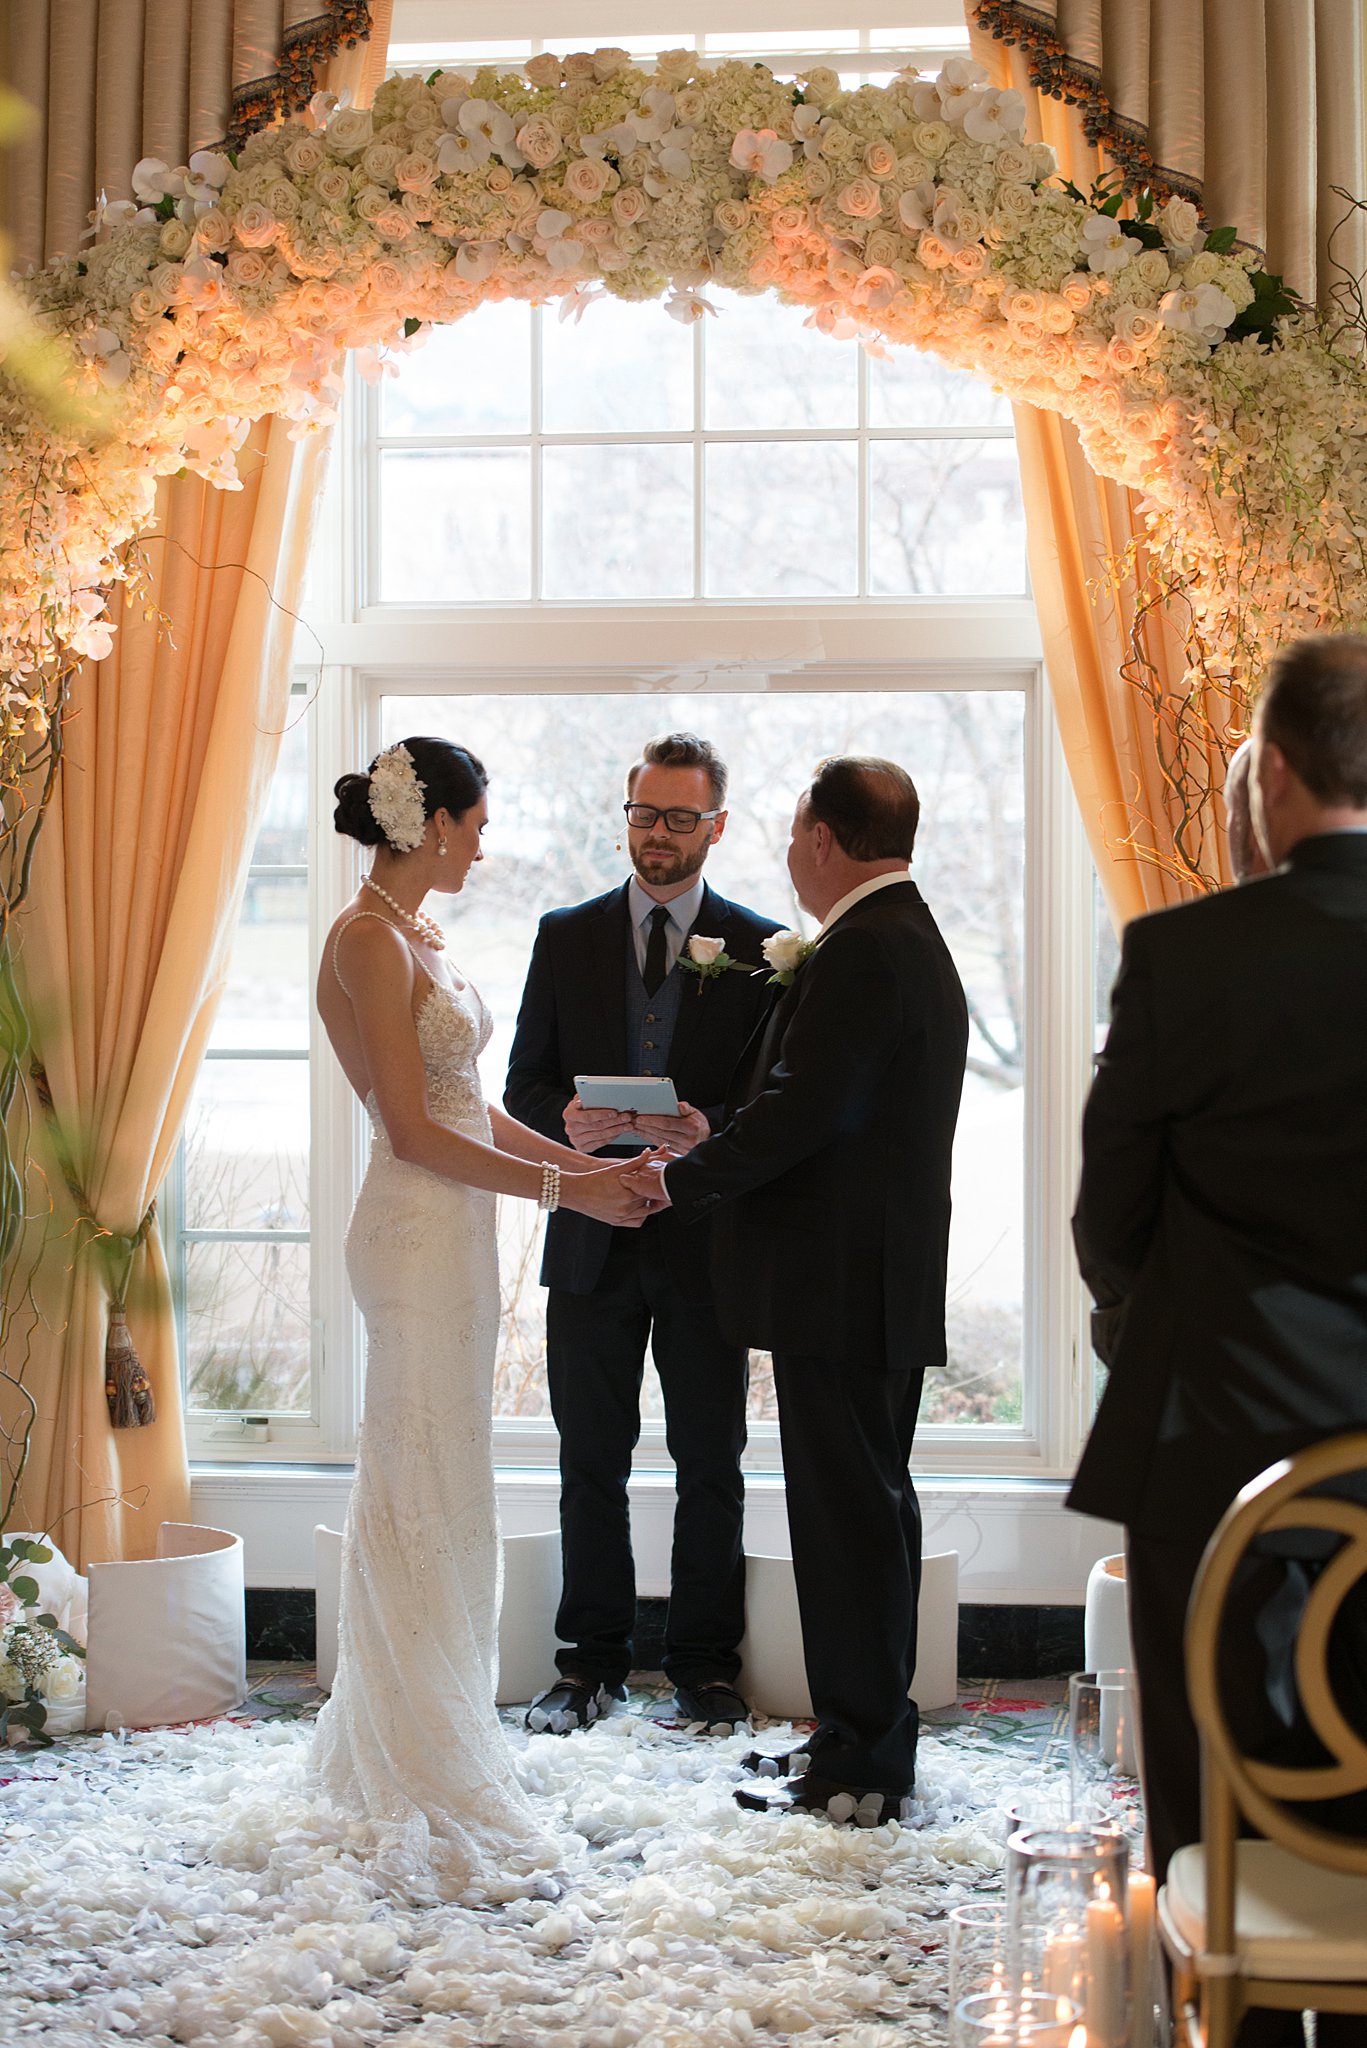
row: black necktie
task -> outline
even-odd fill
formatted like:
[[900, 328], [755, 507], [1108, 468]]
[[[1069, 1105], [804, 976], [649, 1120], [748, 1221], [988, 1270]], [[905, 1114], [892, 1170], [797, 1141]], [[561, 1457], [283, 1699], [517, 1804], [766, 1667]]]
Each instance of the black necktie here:
[[643, 973], [644, 986], [648, 995], [653, 995], [666, 978], [667, 968], [666, 926], [669, 920], [669, 911], [664, 905], [657, 905], [650, 913], [650, 930], [647, 943]]

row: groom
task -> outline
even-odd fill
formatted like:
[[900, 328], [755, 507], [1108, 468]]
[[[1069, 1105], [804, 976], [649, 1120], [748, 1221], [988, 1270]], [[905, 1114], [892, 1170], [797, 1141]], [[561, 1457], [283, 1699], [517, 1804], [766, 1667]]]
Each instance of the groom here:
[[712, 1218], [717, 1313], [730, 1336], [773, 1352], [788, 1510], [807, 1673], [819, 1727], [806, 1746], [807, 1770], [774, 1802], [743, 1790], [742, 1806], [796, 1806], [869, 1826], [899, 1815], [914, 1785], [918, 1714], [908, 1695], [915, 1660], [922, 1529], [908, 1464], [925, 1369], [945, 1365], [945, 1300], [952, 1144], [965, 1068], [968, 1022], [959, 974], [909, 871], [920, 806], [911, 777], [890, 761], [848, 756], [824, 762], [796, 807], [787, 863], [799, 900], [822, 927], [742, 1061], [727, 1099], [725, 1128], [643, 1180], [685, 1220]]

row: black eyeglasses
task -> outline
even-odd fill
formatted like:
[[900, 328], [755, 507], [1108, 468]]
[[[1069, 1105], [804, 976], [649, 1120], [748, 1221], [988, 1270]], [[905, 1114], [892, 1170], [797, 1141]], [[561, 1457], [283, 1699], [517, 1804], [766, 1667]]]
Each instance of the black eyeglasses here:
[[662, 809], [639, 803], [627, 802], [623, 808], [629, 824], [634, 828], [648, 830], [653, 828], [660, 819], [664, 820], [667, 830], [679, 836], [685, 836], [694, 832], [702, 821], [715, 819], [721, 812], [717, 809], [700, 812], [689, 808], [672, 808]]

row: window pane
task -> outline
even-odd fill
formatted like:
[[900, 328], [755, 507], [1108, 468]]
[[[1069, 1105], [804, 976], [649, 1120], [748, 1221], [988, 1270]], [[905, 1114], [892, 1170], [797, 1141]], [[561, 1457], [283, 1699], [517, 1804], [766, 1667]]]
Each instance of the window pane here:
[[[793, 804], [819, 758], [835, 752], [871, 752], [901, 761], [915, 775], [924, 807], [915, 874], [954, 954], [977, 1021], [956, 1147], [950, 1261], [950, 1370], [928, 1382], [926, 1419], [1010, 1424], [1020, 1418], [1023, 1279], [1024, 703], [1019, 693], [679, 693], [649, 698], [576, 696], [389, 698], [384, 705], [384, 744], [418, 728], [457, 740], [479, 754], [492, 777], [486, 857], [459, 898], [439, 899], [455, 963], [474, 979], [494, 1015], [494, 1036], [482, 1062], [486, 1095], [501, 1100], [513, 1030], [539, 917], [619, 884], [628, 870], [616, 844], [623, 775], [649, 732], [692, 728], [712, 739], [732, 768], [729, 829], [707, 865], [708, 878], [725, 894], [793, 927], [803, 923], [784, 864]], [[528, 1202], [500, 1203], [500, 1258], [505, 1310], [495, 1393], [499, 1415], [546, 1415], [544, 1297], [538, 1282], [542, 1221]], [[756, 1420], [775, 1415], [768, 1361], [754, 1355], [750, 1412]], [[660, 1414], [658, 1384], [648, 1372], [642, 1399], [646, 1415]]]
[[381, 433], [385, 435], [421, 435], [525, 433], [530, 429], [531, 309], [523, 304], [505, 302], [480, 306], [477, 315], [431, 330], [422, 346], [398, 359], [398, 375], [382, 378], [380, 386]]
[[869, 425], [876, 428], [911, 427], [1011, 427], [1012, 417], [1009, 401], [986, 381], [909, 346], [890, 344], [887, 359], [869, 359]]
[[306, 698], [296, 691], [289, 700], [277, 764], [252, 855], [252, 866], [305, 865], [308, 855], [308, 744]]
[[304, 1229], [308, 1227], [309, 1068], [306, 1061], [205, 1060], [194, 1090], [184, 1136], [185, 1226], [191, 1230], [264, 1229]]
[[543, 428], [549, 433], [681, 431], [691, 429], [693, 417], [693, 339], [691, 331], [665, 314], [662, 304], [634, 304], [606, 298], [592, 303], [580, 319], [560, 320], [554, 307], [547, 307], [542, 316]]
[[308, 1248], [305, 1244], [245, 1242], [190, 1243], [185, 1250], [186, 1294], [185, 1308], [187, 1401], [190, 1408], [215, 1411], [308, 1412], [311, 1384]]
[[706, 593], [713, 597], [773, 598], [854, 594], [857, 589], [857, 458], [854, 444], [822, 442], [709, 444], [706, 457]]
[[1014, 441], [941, 439], [906, 443], [872, 443], [869, 450], [870, 502], [870, 587], [873, 594], [1022, 594], [1026, 588], [1024, 513]]
[[383, 453], [380, 484], [380, 600], [390, 603], [449, 603], [526, 598], [530, 592], [531, 533], [530, 456], [527, 450]]
[[211, 1048], [307, 1048], [313, 984], [308, 918], [308, 880], [303, 876], [285, 878], [264, 869], [248, 875], [242, 910], [234, 936], [227, 980], [210, 1039]]
[[544, 596], [551, 599], [679, 597], [692, 595], [692, 449], [678, 444], [548, 447], [543, 452]]
[[838, 427], [858, 424], [857, 348], [851, 341], [838, 341], [804, 325], [802, 309], [783, 305], [771, 294], [747, 295], [711, 290], [707, 294], [719, 308], [717, 317], [704, 319], [705, 383], [705, 425], [710, 429]]

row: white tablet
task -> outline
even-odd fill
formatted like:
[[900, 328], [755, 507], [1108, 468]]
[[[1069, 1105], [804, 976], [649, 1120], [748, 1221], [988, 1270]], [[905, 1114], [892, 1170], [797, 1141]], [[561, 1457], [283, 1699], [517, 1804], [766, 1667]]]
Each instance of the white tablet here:
[[584, 1108], [626, 1110], [657, 1116], [678, 1116], [680, 1112], [673, 1081], [669, 1076], [610, 1076], [576, 1075], [575, 1082], [580, 1101]]

